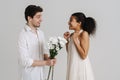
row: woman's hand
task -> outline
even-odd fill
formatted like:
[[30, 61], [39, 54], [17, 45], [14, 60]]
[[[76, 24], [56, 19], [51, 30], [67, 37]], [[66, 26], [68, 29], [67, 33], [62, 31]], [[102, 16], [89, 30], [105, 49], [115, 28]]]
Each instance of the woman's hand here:
[[66, 32], [64, 33], [64, 37], [68, 42], [68, 40], [70, 36], [70, 32]]

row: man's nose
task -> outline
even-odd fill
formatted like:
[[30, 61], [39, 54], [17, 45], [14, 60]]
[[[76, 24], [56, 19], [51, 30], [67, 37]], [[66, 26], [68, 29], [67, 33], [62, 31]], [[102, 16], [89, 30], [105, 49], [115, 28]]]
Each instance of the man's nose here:
[[42, 21], [41, 17], [39, 21], [42, 22]]

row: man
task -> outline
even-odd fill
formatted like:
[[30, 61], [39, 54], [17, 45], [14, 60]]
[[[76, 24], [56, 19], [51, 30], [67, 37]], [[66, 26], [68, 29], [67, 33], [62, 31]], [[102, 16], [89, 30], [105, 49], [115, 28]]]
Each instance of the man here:
[[46, 45], [45, 43], [44, 34], [39, 28], [40, 24], [42, 20], [41, 19], [43, 9], [39, 6], [33, 5], [29, 5], [25, 10], [25, 18], [27, 22], [23, 30], [21, 31], [18, 42], [19, 56], [19, 63], [21, 66], [21, 80], [44, 80], [44, 78], [43, 67], [47, 65], [47, 66], [51, 66], [54, 65], [56, 60], [54, 59], [49, 59], [48, 54], [46, 53], [48, 53], [45, 45]]

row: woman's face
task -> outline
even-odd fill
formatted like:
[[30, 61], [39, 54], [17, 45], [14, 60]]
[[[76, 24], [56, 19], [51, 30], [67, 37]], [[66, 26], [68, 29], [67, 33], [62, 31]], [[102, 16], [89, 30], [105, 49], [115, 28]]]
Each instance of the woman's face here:
[[79, 26], [80, 28], [80, 23], [77, 22], [75, 18], [75, 16], [71, 16], [69, 22], [68, 23], [70, 31], [71, 30], [76, 30]]

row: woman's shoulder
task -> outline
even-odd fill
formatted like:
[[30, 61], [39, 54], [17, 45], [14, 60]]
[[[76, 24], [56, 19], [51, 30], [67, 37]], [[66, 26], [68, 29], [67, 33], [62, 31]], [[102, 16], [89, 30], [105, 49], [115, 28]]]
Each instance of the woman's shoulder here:
[[89, 35], [87, 31], [82, 31], [80, 36], [84, 38], [85, 37], [89, 37]]

